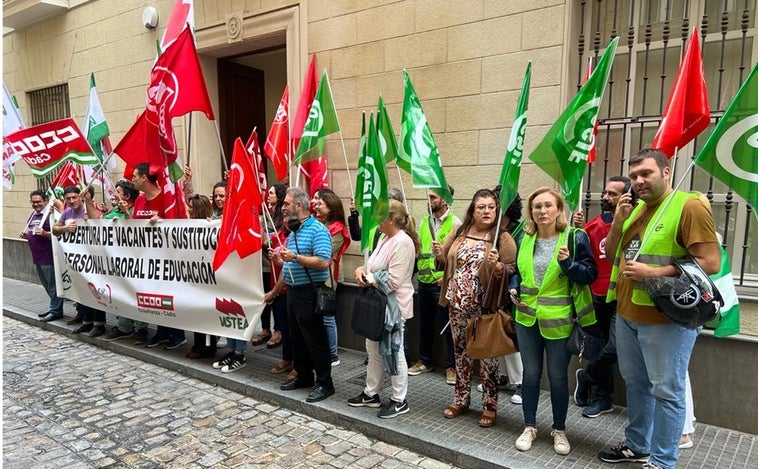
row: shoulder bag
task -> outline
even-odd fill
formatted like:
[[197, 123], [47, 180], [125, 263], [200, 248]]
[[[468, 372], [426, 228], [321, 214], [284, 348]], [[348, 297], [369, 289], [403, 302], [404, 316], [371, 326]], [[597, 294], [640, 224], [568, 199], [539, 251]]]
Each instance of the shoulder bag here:
[[369, 287], [365, 288], [361, 288], [355, 300], [352, 313], [351, 326], [355, 333], [368, 339], [374, 341], [381, 341], [384, 332], [385, 326], [387, 304], [387, 295], [375, 287]]
[[470, 318], [466, 327], [466, 346], [469, 357], [476, 359], [487, 359], [517, 352], [518, 348], [515, 338], [515, 326], [512, 316], [505, 308], [503, 292], [507, 283], [507, 276], [504, 271], [499, 283], [498, 300], [495, 307], [491, 308], [489, 299], [495, 284], [497, 281], [493, 273], [483, 299], [483, 305], [478, 314]]
[[[307, 267], [303, 266], [304, 269], [311, 283], [316, 290], [316, 301], [315, 314], [318, 316], [335, 316], [337, 312], [337, 305], [336, 292], [334, 288], [332, 274], [331, 263], [330, 261], [329, 270], [330, 287], [323, 283], [314, 283]], [[297, 244], [297, 237], [295, 233], [294, 239], [299, 255], [299, 247]]]

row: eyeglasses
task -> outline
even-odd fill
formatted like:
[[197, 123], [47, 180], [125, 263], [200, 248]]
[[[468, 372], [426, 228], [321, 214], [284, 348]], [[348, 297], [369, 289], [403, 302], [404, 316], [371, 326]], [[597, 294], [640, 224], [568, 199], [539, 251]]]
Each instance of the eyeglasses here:
[[498, 206], [494, 205], [478, 205], [476, 206], [475, 207], [476, 211], [482, 212], [487, 211], [496, 211]]

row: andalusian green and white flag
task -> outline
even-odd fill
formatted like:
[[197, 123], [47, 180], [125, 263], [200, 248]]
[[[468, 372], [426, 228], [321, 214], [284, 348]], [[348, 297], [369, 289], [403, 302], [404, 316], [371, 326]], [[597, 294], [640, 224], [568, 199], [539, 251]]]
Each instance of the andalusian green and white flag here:
[[521, 165], [523, 153], [527, 117], [531, 70], [531, 61], [527, 66], [513, 124], [504, 159], [499, 182], [502, 186], [500, 194], [500, 203], [501, 211], [505, 211], [516, 197], [518, 192]]
[[453, 201], [444, 173], [438, 149], [417, 95], [407, 72], [403, 69], [403, 74], [405, 85], [405, 93], [401, 124], [401, 136], [400, 157], [411, 162], [412, 187], [432, 189], [450, 205]]
[[409, 160], [404, 159], [404, 156], [398, 150], [398, 146], [394, 131], [382, 97], [380, 94], [378, 101], [378, 105], [376, 123], [378, 136], [378, 140], [380, 148], [385, 164], [396, 161], [396, 165], [408, 173], [411, 174], [411, 164]]
[[366, 132], [364, 115], [363, 134], [362, 139], [365, 143], [364, 149], [359, 159], [355, 201], [362, 218], [361, 251], [366, 253], [372, 246], [373, 234], [377, 226], [389, 216], [388, 180], [386, 169], [379, 145], [373, 114], [370, 115], [368, 131]]
[[739, 301], [735, 287], [735, 282], [732, 274], [731, 267], [726, 250], [720, 245], [721, 261], [720, 271], [710, 277], [720, 293], [723, 301], [723, 304], [719, 311], [719, 315], [712, 321], [706, 324], [706, 327], [715, 329], [714, 334], [717, 337], [725, 337], [739, 333], [740, 329], [740, 312]]
[[572, 211], [577, 209], [580, 196], [581, 183], [585, 170], [589, 152], [592, 147], [593, 134], [618, 42], [618, 36], [609, 43], [592, 74], [529, 157], [529, 158], [559, 184], [563, 195]]
[[82, 128], [82, 132], [100, 161], [100, 165], [85, 166], [84, 173], [86, 181], [94, 181], [103, 187], [109, 197], [115, 196], [115, 190], [110, 179], [110, 171], [115, 169], [117, 164], [116, 159], [112, 157], [105, 161], [112, 152], [112, 148], [109, 138], [110, 133], [97, 92], [94, 74], [92, 72], [90, 82], [90, 94]]
[[755, 209], [758, 209], [758, 144], [755, 137], [758, 132], [758, 80], [757, 76], [758, 64], [756, 64], [719, 121], [693, 162], [725, 184], [744, 199]]
[[[3, 84], [3, 136], [9, 135], [16, 131], [25, 127], [24, 123], [17, 104], [4, 83]], [[15, 175], [14, 171], [15, 163], [22, 158], [11, 146], [3, 141], [3, 164], [2, 168], [3, 186], [7, 189], [11, 189], [15, 181]]]
[[308, 118], [303, 129], [303, 133], [298, 145], [293, 165], [298, 165], [308, 161], [316, 159], [324, 155], [325, 143], [325, 136], [340, 130], [335, 107], [326, 70], [323, 70], [318, 88], [309, 112]]

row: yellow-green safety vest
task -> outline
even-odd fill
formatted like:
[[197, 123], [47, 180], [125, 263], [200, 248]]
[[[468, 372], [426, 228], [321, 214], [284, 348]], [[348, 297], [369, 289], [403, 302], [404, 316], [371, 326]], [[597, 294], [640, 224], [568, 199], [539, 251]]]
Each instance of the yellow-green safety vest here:
[[573, 300], [579, 323], [583, 326], [589, 326], [596, 322], [591, 292], [588, 285], [572, 284], [572, 291], [569, 293], [569, 278], [563, 274], [557, 259], [558, 250], [566, 244], [570, 228], [561, 232], [553, 255], [543, 277], [541, 285], [537, 288], [533, 265], [533, 257], [536, 235], [524, 234], [518, 250], [517, 263], [521, 277], [520, 294], [521, 300], [526, 306], [517, 306], [515, 320], [523, 326], [530, 327], [538, 322], [541, 334], [546, 339], [562, 339], [570, 336], [574, 322], [571, 306]]
[[[656, 225], [649, 223], [645, 230], [643, 237], [645, 241], [637, 261], [653, 266], [672, 265], [674, 260], [686, 256], [688, 252], [685, 247], [679, 245], [677, 237], [681, 216], [685, 203], [692, 198], [698, 197], [696, 193], [676, 191], [667, 196], [673, 198]], [[619, 241], [612, 270], [607, 298], [608, 302], [616, 300], [615, 286], [619, 271], [620, 259], [623, 254], [621, 243]], [[647, 306], [655, 306], [648, 294], [642, 281], [636, 281], [633, 288], [632, 301], [635, 305]], [[623, 234], [639, 215], [645, 205], [643, 201], [640, 201], [623, 225], [622, 232]], [[667, 204], [665, 199], [657, 208], [651, 219], [654, 221], [658, 218], [659, 212]]]
[[[428, 214], [422, 221], [419, 231], [419, 235], [421, 246], [420, 252], [417, 263], [418, 271], [418, 280], [423, 283], [430, 284], [435, 282], [444, 276], [444, 272], [435, 270], [435, 258], [432, 252], [432, 243], [433, 239], [429, 222]], [[453, 227], [453, 215], [451, 211], [443, 222], [437, 233], [437, 241], [443, 243]]]

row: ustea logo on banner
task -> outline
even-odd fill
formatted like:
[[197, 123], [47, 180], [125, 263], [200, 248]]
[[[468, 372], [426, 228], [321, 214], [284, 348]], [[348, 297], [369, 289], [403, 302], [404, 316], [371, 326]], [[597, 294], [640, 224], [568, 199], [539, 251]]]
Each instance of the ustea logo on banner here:
[[136, 295], [138, 308], [157, 309], [167, 311], [174, 311], [174, 303], [173, 296], [149, 293], [137, 292]]
[[232, 299], [216, 298], [216, 308], [222, 315], [218, 317], [222, 328], [232, 328], [242, 330], [246, 329], [249, 324], [243, 309], [239, 303]]

